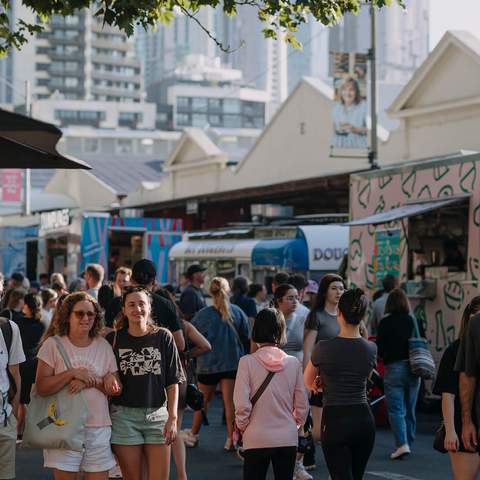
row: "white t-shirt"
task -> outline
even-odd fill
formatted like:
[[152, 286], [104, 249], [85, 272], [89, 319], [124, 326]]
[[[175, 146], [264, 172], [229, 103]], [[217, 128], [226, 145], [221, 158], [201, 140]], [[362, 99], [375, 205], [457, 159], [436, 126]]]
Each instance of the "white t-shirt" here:
[[[2, 398], [5, 398], [10, 386], [7, 371], [8, 365], [14, 365], [22, 363], [25, 361], [25, 357], [21, 340], [19, 329], [15, 322], [9, 321], [12, 328], [12, 342], [10, 350], [10, 355], [8, 355], [6, 344], [3, 336], [3, 332], [0, 329], [0, 390], [2, 393]], [[5, 408], [7, 416], [9, 416], [12, 410], [11, 404], [7, 404]]]

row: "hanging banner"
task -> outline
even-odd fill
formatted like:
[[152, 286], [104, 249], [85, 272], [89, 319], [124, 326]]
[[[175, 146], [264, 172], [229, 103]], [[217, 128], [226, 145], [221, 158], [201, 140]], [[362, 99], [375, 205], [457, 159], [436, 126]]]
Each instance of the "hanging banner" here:
[[331, 142], [332, 149], [362, 149], [366, 152], [368, 147], [367, 132], [367, 105], [366, 101], [367, 55], [359, 53], [344, 53], [332, 52], [331, 57], [334, 88], [334, 102], [332, 110], [333, 134]]
[[2, 202], [11, 202], [20, 203], [22, 198], [22, 170], [18, 169], [1, 169]]

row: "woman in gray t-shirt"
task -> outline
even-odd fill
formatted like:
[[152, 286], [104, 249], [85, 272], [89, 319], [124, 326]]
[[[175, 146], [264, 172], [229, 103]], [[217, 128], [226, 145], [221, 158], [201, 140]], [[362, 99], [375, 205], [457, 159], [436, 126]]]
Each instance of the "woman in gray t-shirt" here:
[[306, 317], [297, 312], [298, 292], [294, 286], [289, 284], [281, 284], [276, 290], [274, 296], [274, 304], [276, 308], [281, 311], [285, 318], [287, 343], [282, 348], [287, 354], [295, 356], [301, 363], [303, 359], [303, 345], [304, 329]]
[[324, 404], [322, 422], [322, 447], [331, 478], [338, 479], [351, 478], [362, 479], [374, 444], [375, 436], [375, 423], [367, 401], [366, 388], [367, 380], [376, 365], [377, 346], [361, 337], [359, 325], [366, 313], [368, 301], [362, 289], [353, 289], [345, 292], [342, 296], [339, 303], [338, 321], [340, 326], [340, 332], [335, 338], [320, 341], [316, 346], [304, 374], [306, 387], [313, 391], [317, 391], [320, 384], [324, 394]]
[[[309, 362], [313, 350], [318, 341], [333, 338], [337, 336], [340, 329], [337, 319], [338, 304], [341, 296], [345, 289], [345, 285], [341, 276], [334, 274], [327, 274], [322, 277], [319, 287], [315, 305], [313, 306], [305, 324], [303, 351], [304, 352], [303, 361], [304, 369]], [[313, 424], [312, 434], [316, 442], [320, 441], [321, 431], [322, 405], [322, 393], [312, 393], [310, 396], [310, 401]]]

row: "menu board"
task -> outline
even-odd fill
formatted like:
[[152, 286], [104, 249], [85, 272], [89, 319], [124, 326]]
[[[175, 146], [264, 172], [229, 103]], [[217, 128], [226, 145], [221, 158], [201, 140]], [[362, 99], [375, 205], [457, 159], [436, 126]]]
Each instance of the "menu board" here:
[[374, 258], [373, 262], [375, 279], [374, 283], [377, 288], [381, 288], [383, 279], [388, 273], [398, 278], [400, 275], [400, 244], [401, 234], [400, 229], [391, 230], [377, 231], [375, 237]]

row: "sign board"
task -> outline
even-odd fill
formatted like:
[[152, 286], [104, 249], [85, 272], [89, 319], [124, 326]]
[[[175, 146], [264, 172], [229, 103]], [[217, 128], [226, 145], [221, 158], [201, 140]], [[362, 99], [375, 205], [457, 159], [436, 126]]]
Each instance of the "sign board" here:
[[47, 212], [42, 212], [40, 218], [40, 231], [43, 233], [56, 230], [62, 228], [67, 227], [70, 223], [69, 209], [63, 209]]
[[22, 195], [22, 170], [18, 169], [1, 169], [2, 202], [13, 202], [20, 203]]
[[399, 228], [394, 230], [377, 231], [375, 235], [375, 245], [374, 250], [373, 263], [375, 278], [375, 284], [377, 287], [381, 287], [383, 278], [388, 274], [392, 275], [398, 278], [400, 275], [400, 247], [401, 233]]
[[217, 241], [182, 241], [173, 246], [168, 256], [173, 260], [190, 259], [188, 260], [211, 258], [215, 259], [224, 258], [228, 258], [247, 259], [251, 262], [252, 253], [255, 246], [259, 243], [258, 240], [221, 240]]
[[194, 215], [198, 214], [199, 205], [197, 200], [191, 200], [186, 202], [186, 213], [189, 214], [194, 214]]
[[340, 266], [344, 256], [348, 254], [349, 236], [349, 228], [341, 225], [312, 225], [310, 226], [303, 226], [299, 227], [305, 237], [308, 246], [309, 266], [309, 270], [314, 271], [328, 271], [332, 272], [337, 271]]

